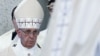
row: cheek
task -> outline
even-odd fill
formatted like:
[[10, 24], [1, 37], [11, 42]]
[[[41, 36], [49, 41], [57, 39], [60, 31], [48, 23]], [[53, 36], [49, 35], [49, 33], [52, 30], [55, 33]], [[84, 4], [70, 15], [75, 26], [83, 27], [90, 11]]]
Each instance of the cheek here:
[[34, 39], [37, 40], [37, 36], [35, 36]]
[[29, 38], [28, 36], [24, 36], [23, 38], [25, 42], [27, 42]]
[[37, 36], [33, 36], [33, 38], [32, 38], [29, 36], [22, 35], [21, 39], [24, 43], [28, 44], [27, 43], [31, 41], [35, 41], [36, 43], [37, 39]]
[[28, 39], [28, 37], [23, 35], [21, 37], [22, 42], [26, 43]]

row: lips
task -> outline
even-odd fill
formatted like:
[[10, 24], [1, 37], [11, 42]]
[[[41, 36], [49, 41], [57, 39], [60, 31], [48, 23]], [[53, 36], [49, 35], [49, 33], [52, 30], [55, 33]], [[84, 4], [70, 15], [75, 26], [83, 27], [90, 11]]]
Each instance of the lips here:
[[35, 43], [34, 39], [28, 39], [27, 42], [29, 44], [34, 44]]
[[34, 41], [29, 41], [29, 43], [34, 43]]

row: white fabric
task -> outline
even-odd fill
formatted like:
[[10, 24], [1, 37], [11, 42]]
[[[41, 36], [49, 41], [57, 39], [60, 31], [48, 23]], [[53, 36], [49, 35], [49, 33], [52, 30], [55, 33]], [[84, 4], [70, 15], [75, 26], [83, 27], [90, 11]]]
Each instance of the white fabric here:
[[[64, 52], [62, 52], [64, 45], [63, 47], [64, 41], [66, 41], [66, 38], [68, 37], [66, 37], [68, 33], [67, 31], [69, 31], [70, 21], [69, 17], [71, 13], [71, 6], [72, 4], [70, 0], [57, 0], [55, 4], [53, 13], [52, 13], [48, 28], [48, 31], [45, 42], [43, 46], [41, 56], [63, 56], [62, 53]], [[45, 51], [46, 50], [48, 51]]]
[[16, 19], [21, 18], [34, 18], [43, 19], [44, 17], [44, 13], [43, 9], [40, 4], [37, 0], [23, 0], [17, 7], [14, 13]]
[[46, 36], [48, 32], [48, 29], [46, 29], [42, 31], [41, 30], [37, 38], [37, 42], [42, 48], [45, 41], [46, 37]]
[[20, 19], [16, 19], [16, 22], [18, 26], [18, 28], [34, 28], [39, 29], [42, 22], [42, 20], [41, 19], [33, 18], [18, 18]]
[[[45, 43], [43, 47], [41, 56], [43, 55], [44, 56], [94, 56], [97, 43], [98, 39], [97, 35], [100, 35], [99, 30], [100, 32], [100, 5], [99, 7], [100, 3], [100, 0], [56, 0], [61, 2], [55, 4], [55, 5], [57, 4], [57, 6], [54, 7], [54, 13], [55, 13], [51, 18], [50, 24], [49, 24], [47, 37]], [[69, 14], [68, 8], [66, 7], [63, 8], [64, 5], [66, 5], [68, 4], [64, 2], [68, 2], [66, 1], [72, 1], [73, 5], [72, 10], [72, 14]], [[67, 24], [67, 25], [66, 27], [63, 23], [62, 25], [61, 22], [62, 23], [66, 21], [66, 24], [70, 20], [71, 18], [71, 23]], [[69, 27], [68, 31], [66, 30], [64, 30], [64, 28], [65, 26], [65, 29], [67, 29], [67, 26]], [[57, 20], [56, 20], [57, 18], [59, 23], [60, 22], [57, 26]], [[66, 20], [62, 20], [62, 21], [58, 19], [63, 19], [65, 18]], [[67, 35], [62, 35], [64, 34], [63, 31], [65, 31], [65, 34]], [[60, 15], [63, 15], [61, 18]], [[65, 12], [64, 10], [65, 8], [66, 10]], [[62, 13], [57, 13], [60, 12]], [[60, 10], [61, 8], [62, 10]], [[61, 24], [60, 26], [59, 24]], [[64, 26], [63, 28], [62, 26], [63, 26]], [[65, 39], [65, 43], [64, 41]], [[65, 14], [62, 14], [63, 13]], [[64, 38], [65, 37], [67, 38]], [[45, 51], [46, 50], [48, 51]]]
[[11, 41], [12, 33], [14, 30], [15, 29], [13, 29], [9, 31], [0, 36], [0, 51], [1, 51], [6, 48], [11, 44], [12, 40]]
[[[23, 0], [17, 7], [14, 12], [14, 13], [18, 27], [19, 28], [37, 28], [38, 29], [39, 28], [42, 21], [44, 17], [44, 12], [40, 4], [37, 0]], [[20, 19], [20, 20], [19, 21], [19, 19]], [[18, 24], [18, 22], [19, 22], [19, 23]], [[34, 22], [34, 23], [33, 24], [33, 22]], [[36, 23], [37, 22], [39, 23]]]

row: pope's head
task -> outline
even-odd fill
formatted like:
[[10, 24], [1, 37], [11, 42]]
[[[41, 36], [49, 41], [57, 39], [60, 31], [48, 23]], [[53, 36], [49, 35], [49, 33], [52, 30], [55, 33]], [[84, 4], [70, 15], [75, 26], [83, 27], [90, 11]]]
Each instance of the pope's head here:
[[36, 42], [37, 38], [37, 37], [39, 33], [39, 29], [44, 16], [44, 14], [43, 10], [41, 6], [37, 0], [23, 0], [17, 7], [14, 11], [14, 18], [13, 16], [14, 20], [13, 21], [15, 29], [21, 41], [21, 43], [24, 47], [29, 48], [35, 47], [34, 46]]

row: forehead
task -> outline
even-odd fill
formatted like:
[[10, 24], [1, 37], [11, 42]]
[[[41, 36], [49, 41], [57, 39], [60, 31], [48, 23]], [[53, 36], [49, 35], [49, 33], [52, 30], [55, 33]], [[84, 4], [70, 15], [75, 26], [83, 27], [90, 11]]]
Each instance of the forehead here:
[[28, 31], [27, 30], [33, 31], [38, 30], [40, 29], [32, 28], [20, 28], [20, 29]]

